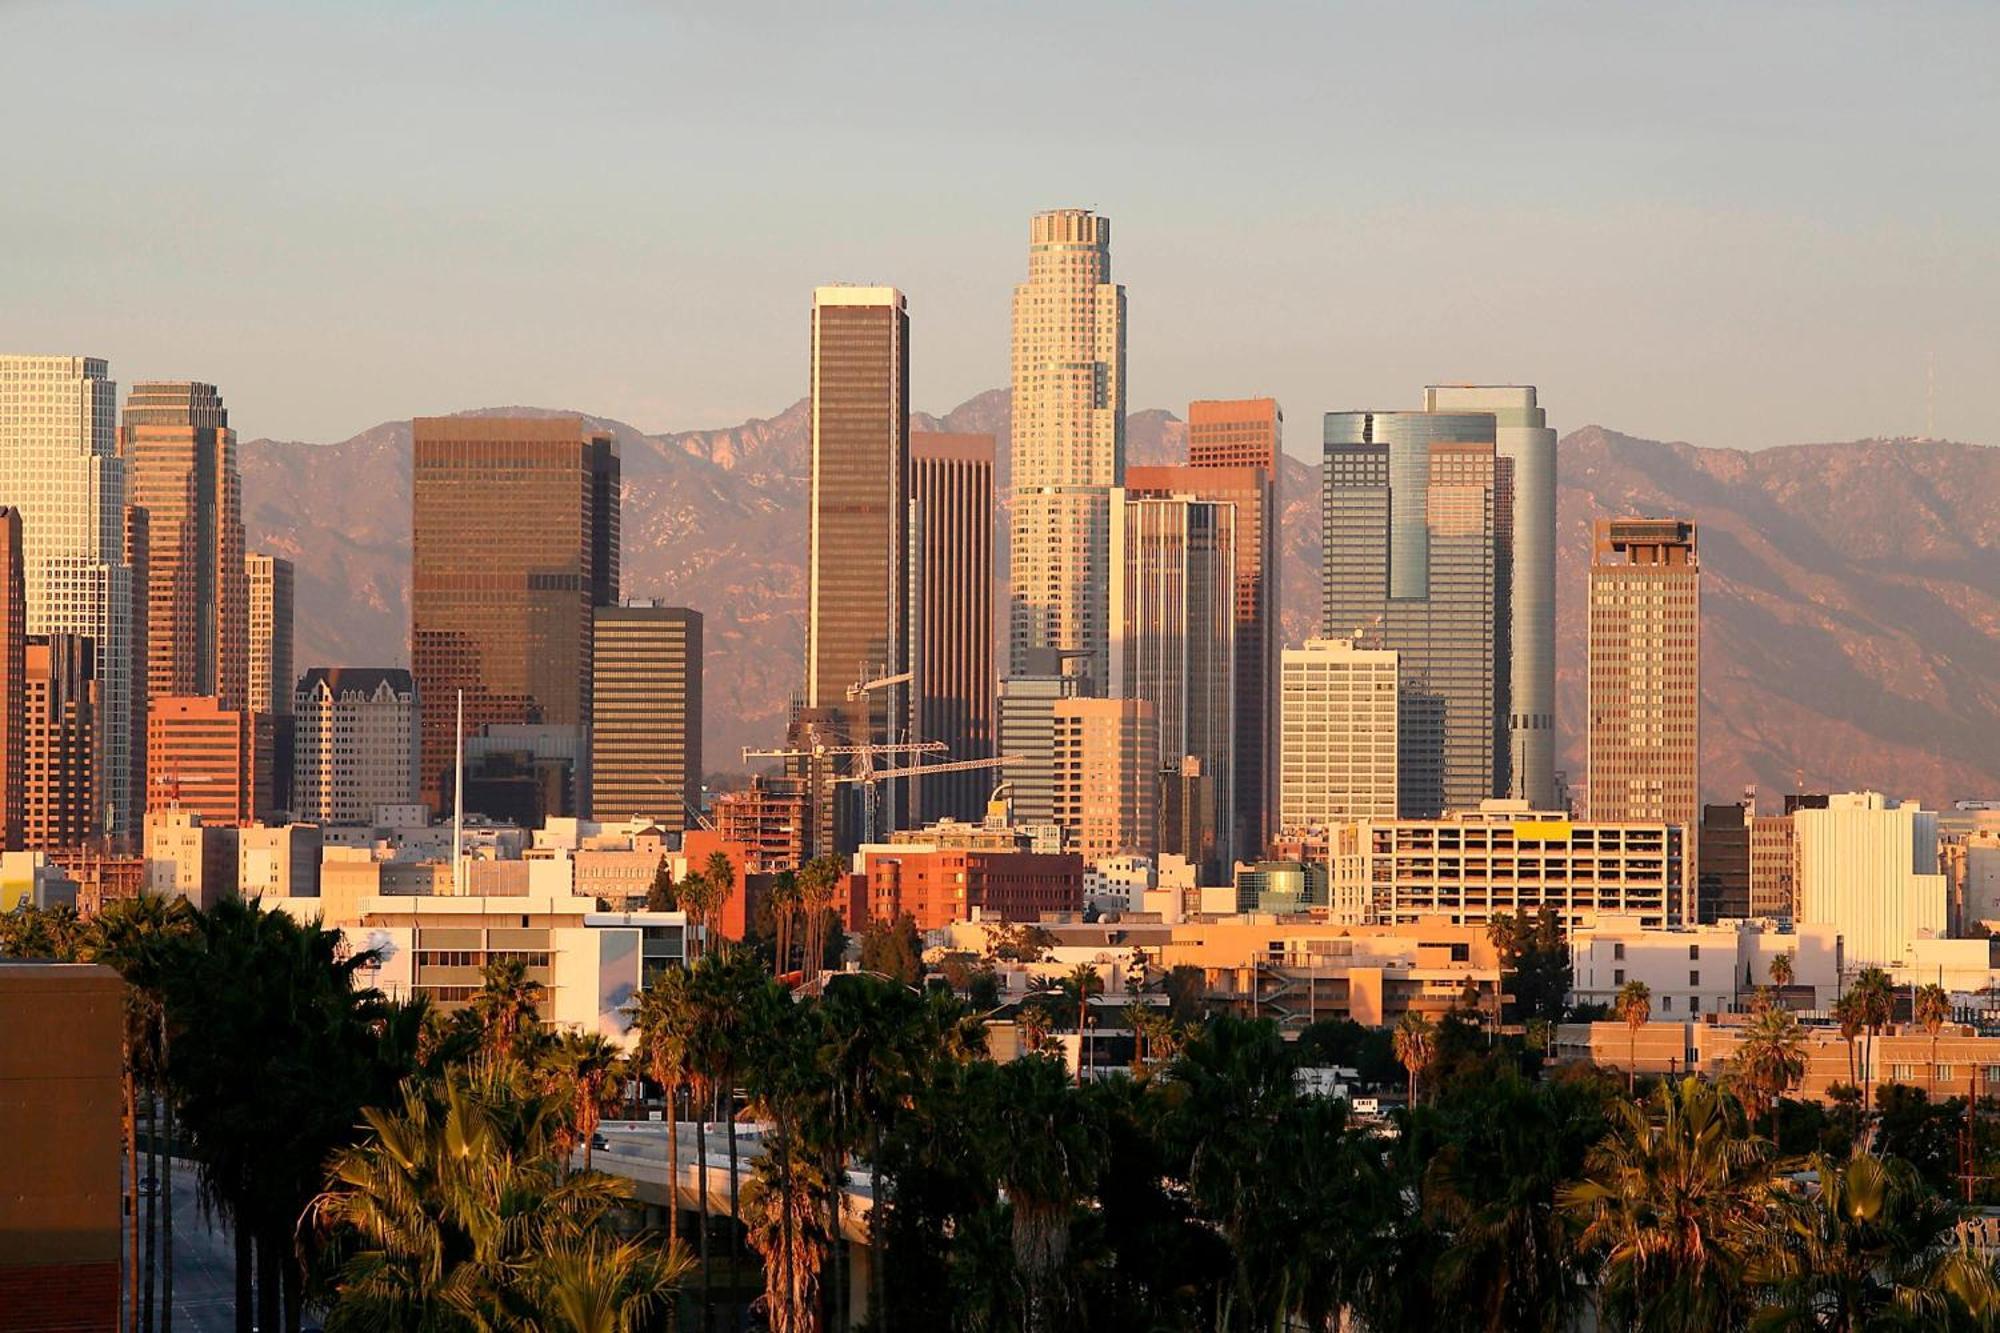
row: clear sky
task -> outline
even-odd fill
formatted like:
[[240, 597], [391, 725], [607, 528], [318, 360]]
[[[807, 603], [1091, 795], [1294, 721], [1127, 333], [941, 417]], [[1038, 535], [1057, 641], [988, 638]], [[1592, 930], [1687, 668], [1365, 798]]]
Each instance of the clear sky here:
[[114, 4], [0, 0], [0, 350], [103, 354], [118, 378], [197, 377], [221, 384], [240, 434], [332, 440], [392, 417], [514, 402], [586, 409], [656, 430], [722, 425], [777, 411], [806, 392], [810, 287], [839, 279], [897, 284], [911, 302], [913, 403], [934, 412], [1008, 380], [1008, 304], [1033, 210], [1080, 204], [1112, 216], [1115, 275], [1129, 287], [1130, 406], [1269, 392], [1284, 402], [1294, 451], [1313, 450], [1322, 410], [1415, 405], [1427, 380], [1535, 381], [1560, 430], [1597, 422], [1639, 435], [1737, 447], [1923, 432], [1932, 359], [1938, 434], [2000, 443], [2000, 3], [1964, 3], [964, 4]]

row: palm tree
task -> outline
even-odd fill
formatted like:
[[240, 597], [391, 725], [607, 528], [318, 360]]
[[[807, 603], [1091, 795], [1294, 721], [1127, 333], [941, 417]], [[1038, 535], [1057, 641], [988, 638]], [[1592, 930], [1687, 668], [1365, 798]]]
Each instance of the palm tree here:
[[1645, 1333], [1736, 1327], [1748, 1295], [1744, 1274], [1753, 1240], [1768, 1211], [1770, 1176], [1768, 1144], [1737, 1133], [1731, 1122], [1731, 1104], [1725, 1094], [1691, 1076], [1657, 1086], [1646, 1101], [1623, 1101], [1611, 1107], [1611, 1131], [1589, 1152], [1584, 1178], [1561, 1191], [1562, 1205], [1577, 1224], [1578, 1252], [1600, 1261], [1599, 1306], [1609, 1323]]
[[789, 972], [800, 896], [798, 881], [795, 872], [787, 871], [776, 875], [764, 898], [771, 911], [774, 933], [773, 974], [780, 977]]
[[1872, 1109], [1872, 1093], [1875, 1080], [1873, 1050], [1876, 1035], [1889, 1024], [1893, 1016], [1893, 984], [1887, 973], [1879, 967], [1868, 967], [1861, 971], [1850, 990], [1855, 997], [1867, 1036], [1865, 1048], [1862, 1090], [1864, 1116]]
[[1427, 1068], [1435, 1050], [1436, 1028], [1430, 1019], [1421, 1012], [1407, 1010], [1395, 1027], [1392, 1040], [1396, 1059], [1405, 1066], [1408, 1077], [1408, 1105], [1415, 1110], [1420, 1072]]
[[1795, 974], [1792, 954], [1788, 952], [1781, 952], [1773, 956], [1768, 966], [1768, 975], [1771, 985], [1781, 992], [1793, 984]]
[[[709, 886], [712, 897], [709, 904], [708, 919], [712, 927], [718, 927], [736, 887], [736, 868], [726, 853], [718, 849], [705, 859], [702, 876]], [[705, 932], [704, 943], [708, 952], [718, 952], [722, 944], [717, 929]]]
[[1941, 1028], [1950, 1017], [1951, 1005], [1948, 993], [1939, 984], [1931, 983], [1918, 988], [1913, 998], [1912, 1008], [1914, 1021], [1926, 1029], [1930, 1037], [1929, 1082], [1929, 1094], [1932, 1101], [1936, 1099], [1937, 1044]]
[[803, 981], [812, 982], [821, 972], [826, 949], [828, 916], [835, 903], [839, 886], [846, 876], [841, 863], [836, 857], [818, 857], [807, 863], [797, 874], [799, 905], [805, 925], [801, 968]]
[[1085, 1055], [1091, 996], [1103, 994], [1105, 982], [1093, 963], [1079, 962], [1063, 980], [1061, 984], [1062, 993], [1076, 1005], [1078, 1044], [1077, 1080], [1080, 1086], [1084, 1078]]
[[1046, 1002], [1038, 997], [1031, 997], [1018, 1008], [1016, 1022], [1021, 1034], [1022, 1043], [1029, 1052], [1040, 1052], [1048, 1035], [1054, 1026], [1053, 1017]]
[[1847, 1048], [1851, 1084], [1860, 1092], [1861, 1078], [1857, 1061], [1856, 1043], [1868, 1025], [1862, 998], [1851, 990], [1836, 999], [1832, 1012]]
[[1628, 1026], [1628, 1096], [1636, 1093], [1636, 1041], [1638, 1033], [1651, 1020], [1651, 989], [1642, 981], [1634, 979], [1625, 983], [1620, 989], [1614, 1003], [1614, 1011]]
[[1778, 1138], [1778, 1108], [1784, 1094], [1804, 1078], [1807, 1066], [1807, 1038], [1795, 1015], [1784, 1008], [1770, 1008], [1757, 1015], [1742, 1032], [1734, 1063], [1735, 1078], [1753, 1121], [1760, 1110], [1768, 1108], [1774, 1149]]
[[516, 1056], [524, 1039], [538, 1024], [540, 1006], [546, 997], [546, 987], [529, 977], [527, 961], [520, 957], [501, 957], [488, 962], [482, 970], [482, 986], [468, 1002], [466, 1012], [481, 1034], [481, 1048], [494, 1056]]
[[768, 1134], [743, 1196], [743, 1212], [750, 1244], [763, 1260], [765, 1291], [761, 1304], [770, 1333], [816, 1333], [820, 1270], [829, 1245], [822, 1223], [828, 1212], [828, 1189], [818, 1160], [820, 1155], [803, 1144], [795, 1128], [782, 1127]]
[[585, 1171], [592, 1167], [592, 1141], [604, 1113], [617, 1107], [619, 1099], [617, 1075], [623, 1060], [619, 1049], [601, 1034], [563, 1033], [547, 1055], [547, 1064], [556, 1088], [570, 1097], [570, 1134], [583, 1143]]
[[1896, 1327], [1989, 1327], [1980, 1317], [1996, 1309], [1994, 1274], [1959, 1243], [1957, 1209], [1930, 1191], [1907, 1163], [1856, 1152], [1844, 1159], [1815, 1156], [1810, 1185], [1795, 1186], [1779, 1198], [1762, 1231], [1748, 1278], [1768, 1295], [1754, 1322], [1759, 1329], [1854, 1330]]

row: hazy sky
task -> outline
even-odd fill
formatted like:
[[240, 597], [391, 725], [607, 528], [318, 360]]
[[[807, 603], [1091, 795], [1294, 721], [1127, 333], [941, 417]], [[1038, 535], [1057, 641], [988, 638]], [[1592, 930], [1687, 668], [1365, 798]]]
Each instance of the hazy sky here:
[[1129, 405], [1182, 408], [1189, 397], [1276, 393], [1297, 452], [1314, 450], [1322, 410], [1413, 405], [1427, 380], [1538, 382], [1553, 423], [1739, 447], [1924, 431], [1927, 361], [1935, 356], [1937, 433], [2000, 444], [2000, 4], [1088, 4], [136, 4], [0, 3], [0, 350], [107, 355], [117, 378], [197, 377], [221, 384], [240, 434], [335, 440], [387, 418], [510, 402], [591, 410], [653, 430], [721, 425], [777, 411], [806, 392], [810, 287], [837, 279], [895, 283], [911, 302], [913, 404], [936, 412], [1008, 379], [1008, 304], [1035, 209], [1089, 205], [1114, 218], [1114, 273], [1129, 288]]

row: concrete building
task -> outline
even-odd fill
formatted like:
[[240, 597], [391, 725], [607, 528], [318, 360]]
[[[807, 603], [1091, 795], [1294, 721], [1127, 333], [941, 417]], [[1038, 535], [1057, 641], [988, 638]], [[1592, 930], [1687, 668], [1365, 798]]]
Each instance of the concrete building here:
[[0, 853], [24, 848], [25, 778], [25, 745], [26, 599], [23, 566], [22, 524], [18, 509], [0, 505]]
[[491, 726], [532, 726], [570, 729], [581, 747], [590, 722], [593, 608], [615, 604], [619, 597], [620, 463], [610, 436], [577, 418], [437, 417], [413, 421], [412, 674], [423, 702], [419, 792], [434, 811], [450, 809], [457, 692], [463, 689], [465, 734]]
[[864, 886], [860, 902], [865, 914], [846, 923], [849, 931], [861, 931], [869, 920], [894, 920], [899, 914], [911, 915], [919, 931], [929, 931], [974, 918], [1034, 922], [1045, 913], [1082, 911], [1084, 903], [1082, 858], [1073, 854], [1046, 855], [1017, 851], [990, 851], [942, 847], [932, 843], [865, 844], [855, 855], [855, 869]]
[[217, 902], [237, 894], [238, 846], [235, 826], [207, 824], [197, 810], [176, 806], [150, 811], [145, 818], [143, 850], [148, 872], [147, 891], [151, 894], [182, 897], [201, 910], [212, 908]]
[[248, 595], [236, 440], [222, 398], [214, 385], [188, 381], [141, 381], [131, 387], [118, 442], [126, 471], [128, 500], [148, 513], [148, 648], [147, 699], [212, 695], [230, 710], [248, 707]]
[[1111, 494], [1111, 569], [1108, 686], [1112, 698], [1150, 701], [1158, 730], [1156, 749], [1163, 765], [1185, 772], [1190, 757], [1205, 780], [1209, 805], [1204, 821], [1214, 832], [1213, 863], [1227, 867], [1237, 856], [1235, 794], [1236, 651], [1235, 646], [1236, 526], [1234, 505], [1160, 490], [1171, 479], [1144, 472], [1142, 494], [1115, 487]]
[[248, 706], [254, 711], [284, 717], [292, 712], [296, 674], [294, 668], [294, 568], [290, 560], [260, 552], [250, 552], [245, 557], [248, 604]]
[[1054, 651], [1046, 650], [1027, 656], [1028, 671], [1015, 673], [1000, 682], [997, 701], [1000, 752], [1017, 760], [995, 776], [1008, 787], [1014, 823], [1028, 825], [1055, 823], [1054, 711], [1059, 702], [1079, 697], [1087, 680], [1063, 669]]
[[1588, 811], [1593, 820], [1658, 820], [1694, 829], [1699, 817], [1700, 616], [1699, 573], [1695, 524], [1681, 519], [1618, 518], [1596, 521], [1588, 603]]
[[1844, 939], [1846, 967], [1891, 966], [1908, 959], [1914, 941], [1943, 937], [1947, 925], [1946, 881], [1938, 866], [1938, 816], [1912, 802], [1893, 803], [1877, 792], [1831, 795], [1826, 809], [1799, 809], [1794, 815], [1798, 857], [1798, 922], [1833, 926]]
[[663, 828], [676, 832], [692, 823], [691, 813], [700, 810], [702, 776], [703, 658], [702, 617], [700, 612], [655, 600], [595, 609], [590, 809], [601, 818], [643, 817]]
[[[943, 741], [949, 748], [943, 758], [956, 761], [987, 758], [995, 755], [994, 441], [991, 436], [915, 432], [911, 433], [913, 590], [911, 598], [913, 734], [916, 739]], [[913, 780], [911, 821], [979, 818], [997, 778], [996, 770], [973, 770]]]
[[1031, 657], [1038, 648], [1078, 652], [1077, 669], [1096, 684], [1088, 693], [1104, 694], [1108, 627], [1109, 489], [1122, 484], [1125, 464], [1125, 293], [1111, 278], [1110, 220], [1083, 208], [1041, 212], [1031, 220], [1028, 280], [1015, 288], [1012, 314], [1011, 520], [1009, 676], [1034, 673]]
[[[1841, 939], [1831, 927], [1811, 926], [1780, 932], [1771, 922], [1743, 920], [1661, 929], [1641, 926], [1636, 918], [1604, 913], [1569, 933], [1574, 978], [1572, 1003], [1612, 1005], [1628, 980], [1646, 983], [1652, 995], [1653, 1013], [1659, 1017], [1710, 1015], [1748, 1008], [1762, 990], [1790, 1008], [1810, 1011], [1827, 1009], [1841, 992]], [[1770, 987], [1770, 963], [1781, 952], [1790, 960], [1794, 981], [1781, 992]]]
[[1399, 814], [1416, 819], [1469, 808], [1512, 787], [1506, 722], [1511, 712], [1511, 469], [1496, 453], [1497, 420], [1491, 412], [1334, 412], [1324, 417], [1322, 633], [1397, 652], [1406, 694], [1398, 739]]
[[315, 667], [298, 679], [291, 705], [294, 726], [293, 809], [299, 818], [324, 825], [359, 825], [369, 822], [380, 807], [409, 804], [417, 799], [419, 766], [419, 703], [411, 673], [401, 668]]
[[1159, 767], [1158, 730], [1152, 703], [1142, 699], [1064, 699], [1053, 704], [1053, 776], [1052, 821], [1063, 829], [1066, 843], [1089, 864], [1104, 856], [1155, 855], [1154, 785]]
[[1509, 750], [1507, 795], [1542, 809], [1558, 809], [1555, 774], [1556, 440], [1534, 386], [1433, 385], [1425, 390], [1426, 412], [1491, 412], [1495, 419], [1495, 450], [1511, 501], [1511, 513], [1496, 513], [1508, 554], [1509, 714], [1505, 721]]
[[[1752, 909], [1752, 823], [1755, 805], [1745, 802], [1702, 805], [1699, 830], [1700, 862], [1695, 894], [1696, 919], [1704, 923], [1747, 918], [1757, 914]], [[1789, 910], [1772, 915], [1789, 915]]]
[[147, 767], [154, 785], [148, 812], [180, 806], [197, 812], [210, 824], [242, 825], [266, 821], [272, 816], [272, 731], [270, 719], [241, 708], [224, 708], [215, 697], [157, 697], [149, 701]]
[[812, 801], [797, 781], [752, 776], [746, 789], [720, 794], [711, 803], [711, 819], [722, 840], [745, 847], [759, 870], [775, 872], [798, 869], [806, 860]]
[[271, 826], [255, 825], [236, 830], [237, 863], [236, 892], [241, 898], [318, 898], [324, 838], [318, 825], [291, 823]]
[[106, 722], [93, 642], [74, 634], [30, 636], [23, 651], [23, 770], [20, 808], [23, 847], [50, 851], [81, 846], [96, 839], [103, 830], [105, 796], [101, 766]]
[[133, 592], [126, 554], [126, 476], [117, 448], [116, 387], [103, 360], [89, 357], [0, 355], [0, 497], [22, 514], [26, 633], [32, 636], [73, 635], [90, 641], [100, 696], [104, 746], [97, 767], [101, 808], [110, 833], [136, 832], [144, 795], [132, 786], [133, 682], [131, 669]]
[[0, 1329], [23, 1330], [111, 1329], [119, 1326], [122, 1144], [121, 1056], [127, 987], [108, 966], [0, 960], [0, 1092], [0, 1257]]
[[1282, 655], [1279, 827], [1288, 833], [1302, 833], [1344, 821], [1394, 819], [1398, 812], [1399, 661], [1393, 650], [1359, 648], [1349, 639], [1311, 639], [1301, 648], [1286, 648]]
[[1753, 807], [1750, 818], [1750, 916], [1791, 919], [1797, 916], [1795, 826], [1791, 815], [1756, 815]]

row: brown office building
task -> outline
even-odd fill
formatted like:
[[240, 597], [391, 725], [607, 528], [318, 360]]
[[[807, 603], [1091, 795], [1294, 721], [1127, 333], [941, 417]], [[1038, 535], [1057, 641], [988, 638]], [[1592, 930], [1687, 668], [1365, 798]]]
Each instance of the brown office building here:
[[223, 708], [213, 696], [154, 698], [149, 713], [148, 766], [154, 780], [148, 813], [176, 807], [199, 814], [203, 824], [211, 827], [247, 825], [270, 818], [273, 762], [270, 717], [242, 709]]
[[685, 830], [701, 803], [703, 622], [700, 612], [655, 601], [596, 608], [594, 616], [593, 720], [591, 734], [591, 808], [604, 821], [643, 816], [667, 831]]
[[235, 436], [216, 386], [194, 382], [141, 382], [134, 385], [125, 406], [119, 441], [126, 470], [129, 503], [147, 510], [149, 634], [145, 697], [215, 695], [229, 708], [243, 707], [247, 699], [248, 601]]
[[[914, 506], [915, 589], [913, 594], [915, 738], [946, 742], [948, 760], [975, 760], [994, 755], [996, 666], [994, 658], [994, 441], [991, 436], [918, 432], [911, 435]], [[919, 779], [914, 786], [912, 824], [949, 817], [969, 821], [981, 818], [1000, 771], [977, 769]]]
[[1062, 827], [1067, 848], [1080, 854], [1087, 865], [1109, 856], [1155, 856], [1159, 731], [1153, 704], [1143, 699], [1071, 698], [1053, 704], [1053, 822]]
[[128, 638], [132, 688], [130, 693], [128, 759], [130, 789], [141, 817], [151, 790], [145, 763], [150, 646], [150, 513], [142, 506], [127, 504], [124, 511], [123, 554], [130, 573], [130, 625]]
[[24, 711], [23, 844], [33, 851], [82, 846], [102, 832], [102, 777], [98, 763], [102, 709], [93, 643], [87, 637], [62, 634], [28, 638], [24, 654]]
[[23, 847], [26, 613], [21, 514], [18, 509], [0, 506], [0, 850], [18, 850]]
[[1679, 519], [1620, 518], [1596, 521], [1588, 603], [1588, 817], [1595, 822], [1663, 821], [1692, 830], [1699, 819], [1699, 570], [1694, 523]]
[[293, 714], [293, 692], [298, 678], [294, 668], [294, 565], [288, 560], [257, 551], [245, 556], [246, 581], [248, 592], [247, 705], [252, 711], [270, 718], [273, 738], [272, 803], [275, 810], [290, 812], [297, 809], [293, 781], [296, 749], [296, 729]]
[[1239, 400], [1198, 400], [1190, 403], [1187, 426], [1188, 465], [1201, 468], [1261, 468], [1275, 477], [1279, 467], [1284, 417], [1276, 401], [1268, 397]]
[[448, 417], [414, 420], [412, 667], [422, 705], [421, 794], [435, 812], [450, 808], [457, 691], [463, 689], [466, 732], [491, 724], [587, 729], [590, 717], [593, 610], [616, 603], [619, 585], [619, 461], [610, 436], [575, 417], [541, 419]]

